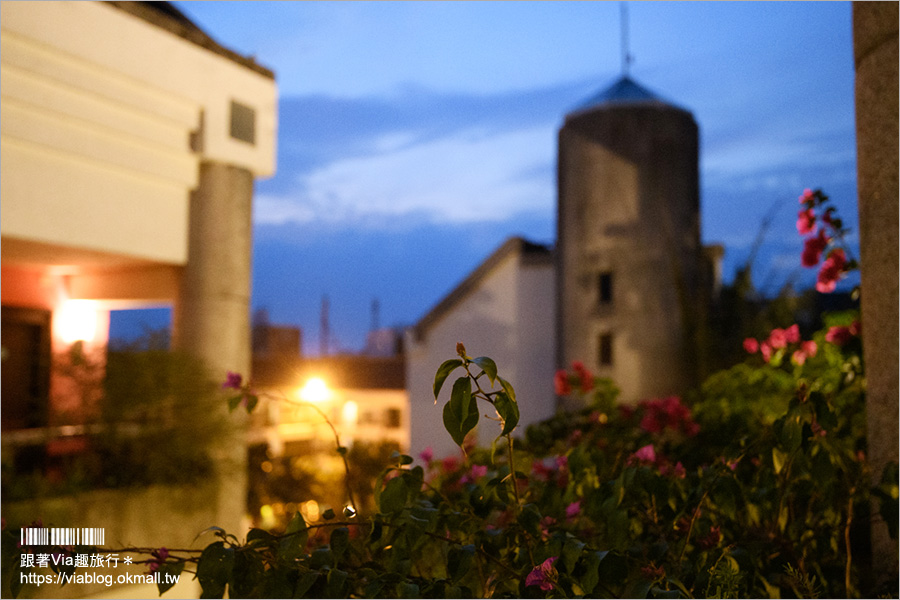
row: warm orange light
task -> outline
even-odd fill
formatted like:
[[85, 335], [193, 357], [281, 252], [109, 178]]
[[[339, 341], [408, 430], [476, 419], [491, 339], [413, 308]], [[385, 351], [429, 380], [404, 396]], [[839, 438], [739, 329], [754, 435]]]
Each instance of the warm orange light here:
[[57, 330], [61, 339], [68, 344], [81, 341], [90, 343], [95, 339], [98, 321], [95, 303], [88, 300], [66, 300], [55, 316]]
[[358, 418], [358, 406], [356, 402], [352, 401], [347, 401], [342, 408], [342, 420], [345, 425], [356, 425]]
[[313, 377], [307, 381], [305, 385], [300, 389], [298, 394], [301, 399], [305, 401], [316, 403], [327, 401], [332, 397], [333, 393], [324, 380], [318, 377]]

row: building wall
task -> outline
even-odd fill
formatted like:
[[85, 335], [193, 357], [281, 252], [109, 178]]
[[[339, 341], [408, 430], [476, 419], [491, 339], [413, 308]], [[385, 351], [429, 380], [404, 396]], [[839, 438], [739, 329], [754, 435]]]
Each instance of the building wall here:
[[[474, 289], [430, 327], [420, 340], [407, 336], [407, 388], [409, 392], [411, 423], [410, 451], [415, 456], [429, 446], [437, 457], [457, 454], [459, 450], [443, 427], [442, 412], [457, 374], [448, 379], [436, 406], [433, 400], [433, 384], [435, 372], [442, 362], [456, 356], [456, 343], [463, 342], [470, 356], [489, 356], [496, 362], [500, 375], [512, 383], [516, 391], [521, 413], [519, 432], [529, 423], [551, 416], [555, 409], [552, 400], [553, 356], [553, 269], [551, 264], [523, 266], [521, 256], [512, 251], [486, 275]], [[491, 408], [482, 402], [477, 437], [479, 446], [489, 446], [499, 432], [498, 423], [482, 418]]]
[[[0, 147], [3, 159], [0, 185], [4, 263], [92, 266], [85, 276], [123, 268], [150, 268], [150, 279], [158, 279], [159, 265], [182, 266], [188, 259], [189, 194], [197, 185], [202, 160], [242, 166], [258, 177], [272, 174], [275, 162], [276, 89], [272, 79], [102, 2], [3, 2], [0, 6], [0, 81], [4, 94], [0, 115]], [[230, 137], [232, 101], [256, 110], [256, 140], [253, 144]], [[165, 287], [168, 302], [175, 299], [175, 285]], [[113, 293], [106, 284], [106, 293], [126, 294], [122, 286]], [[145, 292], [154, 295], [155, 285], [146, 285]]]
[[[559, 135], [558, 274], [559, 301], [558, 366], [566, 367], [578, 359], [601, 376], [611, 377], [622, 390], [622, 399], [627, 402], [681, 392], [692, 383], [692, 331], [700, 289], [699, 187], [697, 126], [689, 113], [666, 105], [628, 105], [596, 108], [588, 112], [569, 116]], [[612, 274], [612, 299], [601, 303], [598, 280], [601, 273]], [[612, 335], [612, 364], [601, 364], [600, 335]]]

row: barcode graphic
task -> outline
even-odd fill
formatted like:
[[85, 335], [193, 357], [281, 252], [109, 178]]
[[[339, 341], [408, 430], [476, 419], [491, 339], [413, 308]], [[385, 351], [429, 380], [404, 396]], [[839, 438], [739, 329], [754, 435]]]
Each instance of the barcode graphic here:
[[105, 538], [105, 528], [21, 528], [21, 544], [30, 546], [49, 545], [103, 545]]

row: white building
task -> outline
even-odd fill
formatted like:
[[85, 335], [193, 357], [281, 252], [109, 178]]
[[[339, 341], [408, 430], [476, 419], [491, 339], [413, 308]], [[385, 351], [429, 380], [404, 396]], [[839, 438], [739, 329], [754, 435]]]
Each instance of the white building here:
[[[510, 238], [430, 311], [407, 334], [406, 354], [411, 423], [411, 453], [415, 456], [429, 446], [438, 458], [460, 452], [443, 426], [442, 411], [454, 379], [458, 374], [451, 375], [436, 406], [432, 392], [435, 373], [442, 361], [456, 357], [456, 343], [463, 342], [470, 356], [489, 356], [496, 362], [500, 376], [512, 383], [516, 391], [520, 412], [520, 430], [532, 423], [551, 417], [556, 410], [553, 387], [554, 363], [555, 293], [553, 256], [549, 248], [518, 238]], [[477, 437], [479, 445], [489, 446], [499, 433], [497, 423], [484, 418], [485, 414], [495, 416], [490, 405], [481, 404]]]

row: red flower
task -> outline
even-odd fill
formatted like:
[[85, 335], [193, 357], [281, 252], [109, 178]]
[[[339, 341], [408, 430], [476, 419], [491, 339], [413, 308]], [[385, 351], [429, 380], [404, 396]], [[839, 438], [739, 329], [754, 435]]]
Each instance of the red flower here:
[[450, 456], [445, 458], [441, 462], [441, 466], [443, 471], [447, 473], [455, 472], [459, 466], [459, 461], [455, 456]]
[[697, 546], [703, 549], [709, 549], [717, 546], [721, 538], [720, 529], [718, 526], [712, 526], [707, 535], [697, 540]]
[[765, 362], [769, 362], [771, 358], [772, 354], [772, 348], [768, 342], [764, 342], [760, 345], [760, 349], [763, 358]]
[[849, 342], [856, 334], [851, 327], [839, 326], [830, 327], [824, 339], [828, 342], [840, 346], [842, 346]]
[[810, 237], [805, 240], [804, 247], [801, 257], [801, 262], [804, 267], [812, 267], [818, 264], [822, 253], [826, 247], [829, 241], [824, 230], [819, 230], [819, 235], [815, 237]]
[[555, 393], [559, 396], [564, 396], [570, 394], [572, 390], [568, 379], [568, 375], [566, 371], [560, 368], [555, 374], [554, 379]]
[[747, 353], [753, 354], [759, 351], [759, 342], [754, 338], [746, 338], [743, 342], [743, 347]]
[[829, 293], [834, 291], [837, 281], [843, 276], [847, 263], [846, 257], [844, 251], [840, 248], [836, 248], [830, 252], [823, 264], [819, 272], [816, 287], [817, 291], [824, 293]]
[[581, 390], [584, 392], [590, 392], [593, 388], [593, 376], [585, 367], [581, 361], [574, 361], [572, 364], [573, 371], [580, 380], [581, 386]]
[[814, 194], [810, 188], [806, 188], [803, 193], [799, 198], [799, 202], [802, 204], [806, 204], [808, 205], [812, 203], [814, 199]]
[[816, 228], [814, 211], [811, 207], [798, 212], [798, 218], [796, 225], [798, 232], [803, 235], [814, 233]]

